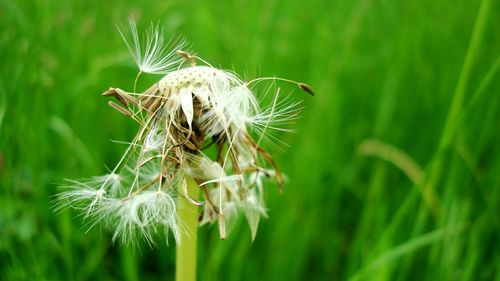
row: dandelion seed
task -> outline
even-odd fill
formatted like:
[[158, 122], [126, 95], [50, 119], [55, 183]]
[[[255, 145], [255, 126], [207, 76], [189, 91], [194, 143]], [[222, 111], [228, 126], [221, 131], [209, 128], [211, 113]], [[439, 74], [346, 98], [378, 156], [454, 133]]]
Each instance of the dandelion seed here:
[[130, 19], [129, 24], [130, 29], [123, 28], [119, 28], [119, 31], [130, 52], [141, 72], [155, 74], [165, 74], [173, 70], [182, 62], [182, 58], [177, 56], [176, 51], [184, 48], [186, 44], [183, 40], [180, 39], [166, 42], [158, 25], [151, 24], [142, 41], [139, 38], [136, 24], [134, 20]]
[[[246, 83], [233, 73], [213, 67], [198, 57], [182, 50], [184, 43], [167, 45], [157, 26], [150, 26], [141, 43], [135, 22], [130, 21], [130, 31], [120, 29], [120, 33], [139, 68], [139, 72], [167, 74], [161, 79], [141, 94], [131, 93], [112, 87], [102, 95], [117, 98], [122, 106], [112, 103], [114, 108], [138, 122], [140, 129], [111, 174], [78, 181], [70, 181], [65, 190], [60, 194], [56, 209], [71, 207], [81, 211], [85, 218], [91, 219], [90, 225], [103, 224], [114, 233], [112, 239], [130, 243], [141, 237], [154, 246], [157, 236], [172, 234], [176, 242], [180, 244], [183, 222], [178, 219], [176, 198], [185, 198], [189, 204], [203, 207], [200, 224], [219, 222], [221, 238], [225, 238], [239, 214], [244, 214], [250, 226], [252, 238], [256, 235], [260, 218], [266, 215], [263, 193], [264, 179], [274, 180], [281, 186], [282, 176], [270, 154], [261, 146], [261, 142], [277, 149], [283, 142], [273, 133], [292, 132], [287, 126], [297, 119], [301, 110], [300, 103], [282, 95], [278, 88], [269, 106], [263, 106], [253, 91], [252, 86], [267, 80], [273, 84], [277, 81], [291, 82], [310, 94], [314, 92], [305, 84], [279, 78], [258, 78]], [[193, 197], [188, 193], [187, 178], [194, 179], [202, 193], [201, 198]], [[208, 146], [214, 146], [218, 154], [211, 159], [204, 151]]]

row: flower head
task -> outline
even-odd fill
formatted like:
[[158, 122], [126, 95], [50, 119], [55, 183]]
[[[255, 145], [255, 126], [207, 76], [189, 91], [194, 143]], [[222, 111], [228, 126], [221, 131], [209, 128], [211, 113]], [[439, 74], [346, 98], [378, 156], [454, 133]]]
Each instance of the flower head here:
[[[260, 78], [245, 83], [233, 73], [206, 65], [195, 65], [194, 61], [203, 61], [194, 56], [179, 52], [190, 64], [185, 65], [173, 58], [174, 51], [162, 47], [163, 39], [156, 29], [150, 29], [146, 34], [147, 41], [145, 50], [139, 42], [135, 23], [131, 22], [131, 41], [121, 32], [142, 72], [158, 73], [168, 71], [164, 77], [141, 94], [129, 93], [117, 88], [111, 88], [102, 95], [116, 97], [121, 105], [110, 103], [114, 108], [137, 121], [140, 129], [119, 162], [110, 174], [88, 180], [71, 181], [68, 189], [60, 194], [59, 207], [70, 206], [82, 210], [87, 218], [93, 218], [93, 224], [102, 223], [114, 231], [113, 239], [120, 237], [125, 241], [132, 241], [138, 234], [153, 244], [157, 234], [172, 232], [177, 243], [180, 239], [179, 231], [183, 224], [177, 220], [175, 197], [185, 197], [192, 204], [203, 206], [200, 224], [218, 222], [222, 239], [227, 235], [228, 227], [240, 212], [244, 214], [255, 238], [260, 217], [267, 215], [263, 197], [263, 178], [274, 179], [281, 186], [283, 178], [271, 156], [260, 144], [264, 140], [275, 144], [279, 139], [271, 133], [291, 131], [280, 126], [295, 121], [300, 110], [299, 104], [287, 98], [282, 99], [278, 89], [267, 107], [261, 104], [252, 90], [252, 85], [265, 80], [283, 80], [294, 83], [303, 89], [305, 84], [277, 78]], [[185, 188], [187, 176], [193, 178], [202, 190], [203, 198], [190, 198]], [[176, 64], [175, 71], [169, 68]]]

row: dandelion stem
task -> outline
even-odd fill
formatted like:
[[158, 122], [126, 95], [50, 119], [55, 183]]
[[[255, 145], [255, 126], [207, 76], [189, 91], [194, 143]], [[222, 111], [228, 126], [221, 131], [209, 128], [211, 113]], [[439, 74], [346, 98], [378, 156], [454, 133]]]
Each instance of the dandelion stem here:
[[[187, 199], [182, 196], [178, 196], [178, 216], [179, 224], [181, 227], [181, 242], [177, 244], [176, 259], [176, 281], [196, 281], [197, 240], [198, 216], [198, 206], [190, 203]], [[195, 181], [190, 177], [186, 177], [188, 196], [193, 199], [197, 200], [199, 196], [199, 187]]]

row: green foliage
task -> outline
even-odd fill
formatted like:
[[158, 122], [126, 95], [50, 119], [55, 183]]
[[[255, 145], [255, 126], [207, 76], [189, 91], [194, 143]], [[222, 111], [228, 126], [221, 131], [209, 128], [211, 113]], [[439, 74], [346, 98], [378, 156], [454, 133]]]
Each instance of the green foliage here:
[[[271, 184], [266, 191], [270, 218], [262, 221], [256, 240], [252, 244], [247, 224], [238, 223], [226, 241], [219, 241], [217, 227], [201, 227], [199, 234], [198, 275], [200, 280], [490, 280], [500, 275], [500, 107], [500, 42], [499, 1], [448, 1], [444, 0], [402, 1], [372, 0], [346, 1], [172, 1], [129, 3], [114, 1], [24, 1], [0, 0], [0, 280], [173, 280], [175, 247], [160, 243], [157, 248], [140, 247], [130, 248], [111, 244], [110, 233], [95, 227], [89, 232], [75, 212], [66, 211], [56, 216], [51, 209], [51, 200], [63, 178], [78, 178], [102, 174], [118, 160], [125, 147], [108, 140], [130, 140], [138, 126], [106, 105], [100, 94], [110, 86], [132, 89], [136, 69], [114, 25], [126, 22], [130, 14], [139, 19], [139, 29], [159, 20], [165, 26], [165, 34], [183, 34], [192, 44], [192, 49], [215, 65], [245, 73], [247, 78], [275, 75], [306, 82], [315, 88], [317, 95], [313, 98], [297, 91], [290, 93], [304, 100], [305, 112], [296, 125], [299, 133], [282, 136], [290, 146], [286, 154], [274, 153], [289, 179], [282, 195]], [[141, 90], [160, 77], [151, 75], [140, 80]], [[294, 90], [283, 84], [284, 91]]]

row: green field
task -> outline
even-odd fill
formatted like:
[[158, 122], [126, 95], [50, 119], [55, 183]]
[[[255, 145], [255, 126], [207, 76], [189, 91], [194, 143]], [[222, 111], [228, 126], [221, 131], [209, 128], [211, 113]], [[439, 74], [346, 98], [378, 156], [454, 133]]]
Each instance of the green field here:
[[[183, 35], [191, 44], [191, 49], [213, 65], [239, 73], [246, 79], [273, 75], [306, 82], [317, 91], [313, 98], [286, 84], [279, 84], [283, 92], [303, 101], [303, 115], [296, 123], [297, 132], [280, 136], [290, 147], [272, 153], [288, 179], [281, 194], [274, 183], [267, 184], [266, 202], [270, 218], [262, 220], [256, 240], [252, 242], [248, 226], [242, 218], [225, 241], [220, 241], [217, 226], [200, 227], [198, 250], [198, 280], [500, 280], [500, 0], [454, 1], [436, 0], [408, 1], [369, 0], [347, 1], [145, 1], [127, 4], [117, 1], [0, 1], [0, 280], [173, 280], [175, 272], [175, 244], [160, 243], [152, 249], [148, 245], [128, 246], [111, 242], [112, 233], [96, 227], [88, 231], [78, 213], [70, 210], [55, 215], [52, 200], [64, 178], [73, 179], [103, 174], [117, 162], [126, 147], [110, 140], [132, 140], [138, 125], [108, 106], [101, 93], [111, 86], [131, 90], [137, 70], [116, 28], [133, 14], [142, 30], [152, 22], [160, 22], [166, 36]], [[137, 86], [143, 90], [162, 76], [144, 75]]]

